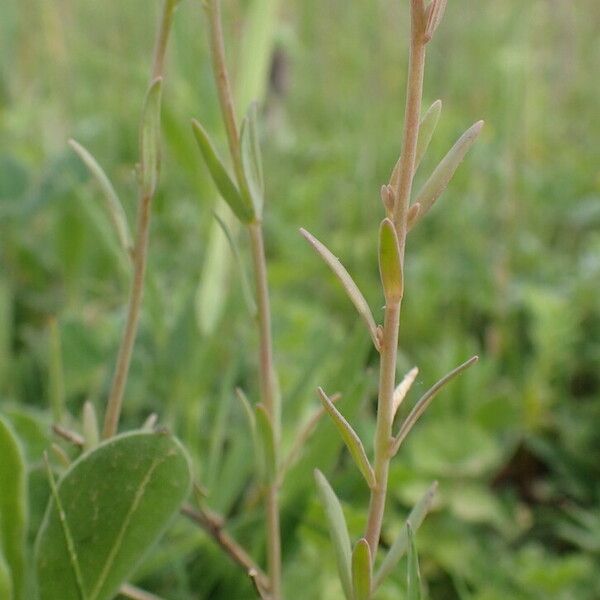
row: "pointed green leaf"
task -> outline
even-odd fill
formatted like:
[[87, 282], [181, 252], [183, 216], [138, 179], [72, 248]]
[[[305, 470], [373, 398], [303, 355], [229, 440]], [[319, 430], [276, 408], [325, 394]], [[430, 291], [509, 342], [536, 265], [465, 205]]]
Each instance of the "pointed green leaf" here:
[[254, 213], [259, 221], [262, 218], [264, 199], [264, 182], [261, 153], [259, 141], [257, 122], [257, 107], [256, 103], [252, 103], [242, 124], [240, 136], [242, 167], [244, 171], [248, 193], [254, 209]]
[[193, 120], [192, 125], [194, 134], [208, 169], [215, 184], [220, 194], [240, 221], [244, 223], [248, 223], [252, 221], [254, 217], [252, 206], [240, 193], [238, 189], [228, 173], [222, 161], [218, 155], [206, 131], [198, 121]]
[[418, 223], [431, 208], [447, 187], [458, 167], [464, 158], [466, 154], [478, 137], [484, 124], [484, 121], [479, 121], [466, 131], [442, 160], [419, 192], [414, 203], [420, 204], [421, 208], [418, 216], [413, 223]]
[[[416, 172], [428, 148], [438, 123], [442, 107], [442, 102], [438, 99], [431, 105], [421, 119], [419, 129], [419, 134], [417, 142], [414, 170]], [[401, 156], [395, 164], [389, 183], [397, 188], [400, 176]]]
[[345, 519], [341, 505], [335, 493], [324, 475], [317, 469], [314, 473], [320, 498], [326, 514], [328, 522], [331, 540], [334, 547], [339, 575], [344, 593], [347, 600], [353, 600], [352, 578], [351, 567], [351, 543]]
[[330, 250], [305, 229], [300, 229], [300, 233], [312, 246], [334, 273], [344, 288], [354, 306], [368, 327], [371, 337], [376, 348], [379, 349], [379, 343], [377, 335], [377, 327], [371, 312], [369, 305], [350, 275], [338, 259], [332, 254]]
[[[393, 543], [374, 578], [373, 591], [377, 589], [383, 581], [392, 571], [407, 550], [409, 541], [406, 527], [403, 527], [400, 533]], [[430, 509], [438, 486], [437, 482], [434, 482], [413, 508], [410, 513], [406, 522], [415, 532], [419, 528]]]
[[386, 218], [381, 222], [379, 237], [379, 264], [381, 280], [383, 285], [385, 297], [387, 302], [397, 303], [402, 299], [403, 291], [403, 280], [402, 267], [398, 239], [395, 228], [390, 219]]
[[478, 356], [474, 356], [467, 361], [456, 368], [445, 376], [427, 391], [417, 402], [407, 417], [402, 424], [398, 433], [394, 440], [392, 447], [392, 455], [396, 454], [400, 446], [408, 434], [419, 419], [429, 406], [432, 401], [442, 388], [465, 370], [474, 364], [479, 360]]
[[347, 421], [334, 405], [330, 399], [321, 388], [318, 388], [319, 397], [324, 408], [332, 419], [350, 453], [354, 461], [370, 488], [375, 487], [376, 483], [375, 475], [367, 456], [363, 445], [358, 435]]
[[161, 433], [133, 432], [118, 436], [106, 441], [74, 462], [56, 487], [55, 494], [49, 505], [36, 542], [36, 560], [40, 600], [63, 600], [80, 598], [77, 581], [79, 572], [85, 600], [108, 600], [114, 597], [119, 587], [132, 572], [149, 547], [157, 540], [190, 491], [190, 463], [180, 443], [171, 436]]
[[268, 483], [273, 483], [277, 474], [277, 459], [275, 445], [274, 431], [271, 419], [264, 405], [258, 404], [255, 410], [258, 436], [260, 440], [263, 454], [266, 478]]
[[115, 230], [120, 244], [127, 254], [129, 255], [133, 248], [133, 244], [126, 214], [115, 190], [111, 182], [102, 168], [93, 156], [86, 149], [73, 139], [70, 139], [69, 144], [85, 165], [98, 184], [102, 192], [108, 214], [112, 224]]
[[352, 555], [352, 572], [354, 596], [354, 600], [370, 600], [371, 596], [372, 574], [372, 562], [370, 548], [366, 539], [362, 538], [357, 542]]
[[430, 106], [422, 118], [420, 125], [418, 140], [417, 144], [414, 170], [416, 171], [420, 165], [423, 158], [426, 153], [436, 129], [440, 116], [442, 108], [442, 101], [438, 99]]
[[0, 550], [0, 598], [8, 600], [14, 600], [12, 580], [9, 568], [2, 554], [1, 547]]
[[418, 557], [413, 531], [410, 523], [406, 523], [406, 532], [408, 539], [408, 557], [407, 580], [407, 600], [421, 600], [421, 580], [419, 568]]
[[162, 79], [159, 77], [152, 82], [148, 90], [145, 101], [140, 130], [140, 184], [142, 195], [148, 198], [153, 196], [157, 187], [160, 162], [160, 135], [161, 113]]
[[4, 417], [0, 417], [0, 553], [3, 557], [7, 566], [14, 591], [14, 600], [25, 600], [26, 567], [25, 562], [25, 549], [28, 514], [27, 513], [27, 471], [23, 451], [12, 427]]
[[82, 429], [84, 441], [84, 449], [89, 450], [97, 446], [100, 439], [97, 417], [95, 409], [93, 405], [90, 401], [86, 401], [83, 406], [82, 421]]

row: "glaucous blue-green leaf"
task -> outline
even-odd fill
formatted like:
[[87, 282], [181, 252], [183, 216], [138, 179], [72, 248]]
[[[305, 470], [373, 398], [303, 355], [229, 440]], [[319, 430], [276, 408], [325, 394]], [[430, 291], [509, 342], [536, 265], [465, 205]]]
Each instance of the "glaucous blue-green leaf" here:
[[27, 499], [26, 467], [22, 449], [12, 427], [4, 417], [0, 417], [0, 553], [3, 557], [6, 566], [5, 587], [12, 581], [13, 597], [17, 600], [24, 599], [25, 573], [25, 549], [27, 525]]
[[191, 480], [189, 461], [180, 443], [169, 434], [136, 431], [109, 439], [75, 461], [59, 482], [49, 505], [36, 542], [36, 562], [40, 600], [108, 600], [114, 597], [119, 587], [131, 573], [150, 546], [157, 540], [188, 494]]
[[162, 78], [158, 77], [152, 82], [146, 95], [140, 131], [140, 185], [143, 196], [150, 197], [154, 195], [157, 186], [160, 162], [160, 139], [162, 84]]

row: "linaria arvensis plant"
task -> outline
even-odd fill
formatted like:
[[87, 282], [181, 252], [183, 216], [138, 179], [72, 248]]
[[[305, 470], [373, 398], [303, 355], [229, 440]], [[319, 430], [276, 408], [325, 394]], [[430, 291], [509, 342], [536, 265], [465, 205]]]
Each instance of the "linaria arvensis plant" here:
[[[432, 39], [443, 17], [446, 0], [411, 0], [411, 38], [404, 135], [401, 154], [388, 183], [380, 189], [386, 214], [379, 229], [379, 266], [385, 302], [384, 324], [377, 325], [366, 300], [348, 273], [331, 251], [304, 229], [300, 231], [338, 278], [367, 326], [373, 342], [380, 355], [379, 393], [373, 465], [369, 459], [364, 444], [324, 391], [318, 390], [323, 409], [332, 419], [371, 492], [365, 534], [352, 549], [341, 506], [325, 477], [317, 471], [316, 480], [329, 522], [343, 591], [348, 600], [368, 600], [404, 553], [409, 552], [409, 588], [418, 595], [418, 571], [412, 531], [419, 526], [431, 504], [437, 484], [432, 485], [409, 516], [406, 527], [391, 548], [378, 570], [374, 571], [385, 508], [389, 465], [408, 433], [442, 387], [478, 359], [473, 357], [440, 380], [420, 399], [394, 435], [393, 428], [395, 415], [417, 374], [414, 368], [397, 387], [395, 382], [401, 304], [404, 293], [404, 259], [408, 233], [427, 213], [448, 185], [456, 169], [479, 134], [483, 123], [477, 122], [460, 138], [414, 197], [412, 191], [414, 175], [428, 147], [441, 112], [441, 101], [435, 102], [421, 119], [421, 110], [426, 46]], [[280, 442], [281, 410], [274, 369], [262, 224], [264, 186], [257, 131], [255, 106], [251, 106], [240, 129], [237, 124], [229, 78], [225, 60], [219, 0], [207, 0], [205, 4], [209, 25], [213, 66], [234, 175], [230, 176], [203, 127], [195, 120], [193, 128], [207, 166], [218, 189], [240, 221], [247, 226], [251, 244], [260, 337], [259, 374], [262, 402], [257, 405], [254, 417], [250, 406], [247, 411], [255, 428], [260, 431], [267, 475], [265, 484], [268, 568], [268, 587], [258, 590], [262, 596], [277, 600], [281, 599], [281, 544], [279, 528], [278, 487], [282, 482], [277, 463]]]
[[[383, 558], [378, 553], [386, 502], [390, 464], [406, 437], [438, 392], [450, 381], [478, 360], [475, 356], [453, 370], [426, 392], [394, 433], [395, 417], [419, 371], [413, 367], [397, 385], [396, 378], [400, 314], [404, 290], [404, 261], [408, 235], [438, 200], [484, 124], [478, 121], [453, 146], [417, 193], [413, 193], [413, 179], [435, 131], [442, 105], [436, 100], [421, 118], [425, 53], [443, 17], [446, 0], [410, 0], [411, 34], [404, 132], [400, 157], [380, 193], [385, 213], [378, 234], [379, 269], [385, 306], [383, 325], [378, 325], [363, 294], [334, 254], [306, 230], [300, 232], [336, 275], [365, 324], [380, 358], [376, 429], [372, 453], [336, 405], [337, 396], [318, 389], [321, 406], [298, 433], [286, 457], [281, 456], [281, 402], [275, 369], [263, 228], [264, 188], [256, 103], [250, 106], [242, 123], [238, 123], [225, 57], [220, 0], [205, 0], [213, 70], [233, 171], [232, 177], [202, 124], [193, 120], [193, 131], [209, 172], [220, 193], [249, 236], [254, 277], [255, 313], [259, 336], [258, 371], [260, 401], [253, 405], [241, 390], [237, 391], [252, 433], [263, 490], [268, 568], [264, 571], [224, 528], [222, 519], [208, 508], [197, 485], [197, 507], [182, 504], [190, 491], [190, 466], [185, 450], [168, 432], [156, 430], [153, 416], [137, 431], [116, 435], [142, 303], [152, 201], [158, 188], [160, 112], [166, 50], [177, 0], [164, 0], [158, 31], [151, 76], [140, 127], [140, 158], [137, 171], [139, 192], [137, 226], [132, 236], [125, 212], [111, 182], [92, 155], [74, 140], [70, 143], [98, 183], [119, 242], [131, 268], [131, 285], [126, 319], [101, 433], [91, 404], [84, 405], [80, 434], [65, 426], [59, 385], [54, 403], [55, 433], [83, 452], [74, 462], [57, 444], [51, 447], [62, 467], [53, 467], [45, 456], [50, 495], [46, 515], [38, 533], [35, 552], [37, 583], [40, 600], [110, 600], [116, 593], [143, 600], [157, 597], [124, 583], [145, 551], [158, 538], [177, 509], [207, 532], [238, 566], [246, 571], [261, 599], [283, 599], [279, 493], [287, 472], [319, 419], [326, 414], [331, 418], [371, 493], [364, 533], [353, 547], [341, 504], [323, 473], [314, 473], [332, 539], [342, 590], [347, 600], [370, 600], [404, 554], [408, 554], [408, 598], [420, 598], [420, 578], [414, 535], [431, 506], [437, 485], [433, 484], [411, 511], [404, 527]], [[27, 516], [25, 463], [20, 443], [9, 422], [0, 417], [3, 479], [11, 483], [0, 490], [0, 517], [7, 506], [15, 519], [0, 519], [0, 590], [19, 600], [30, 597], [33, 588], [27, 584], [24, 547]]]

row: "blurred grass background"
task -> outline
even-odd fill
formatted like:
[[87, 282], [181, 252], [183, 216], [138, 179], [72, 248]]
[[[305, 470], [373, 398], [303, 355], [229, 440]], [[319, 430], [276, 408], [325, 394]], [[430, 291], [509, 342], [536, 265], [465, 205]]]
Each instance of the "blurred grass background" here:
[[[594, 0], [469, 1], [453, 0], [430, 51], [424, 102], [444, 99], [442, 118], [420, 176], [426, 175], [462, 131], [480, 117], [488, 122], [483, 136], [437, 207], [410, 238], [401, 340], [401, 368], [421, 367], [412, 398], [473, 352], [482, 361], [439, 397], [394, 463], [383, 542], [392, 540], [411, 504], [432, 479], [440, 479], [438, 505], [417, 536], [429, 598], [443, 600], [597, 599], [600, 595], [600, 231], [599, 4]], [[124, 316], [128, 274], [92, 181], [65, 143], [71, 135], [90, 148], [111, 176], [130, 216], [134, 217], [138, 119], [147, 81], [159, 1], [3, 0], [0, 13], [0, 400], [20, 431], [34, 431], [27, 449], [32, 463], [33, 533], [45, 500], [37, 465], [48, 434], [50, 398], [64, 395], [70, 413], [78, 416], [87, 398], [102, 412]], [[360, 2], [303, 0], [282, 3], [276, 28], [274, 66], [263, 110], [265, 165], [268, 192], [267, 229], [277, 360], [284, 400], [285, 443], [316, 405], [315, 386], [344, 393], [343, 409], [364, 436], [373, 435], [377, 358], [344, 293], [296, 231], [304, 225], [340, 256], [366, 294], [378, 319], [382, 306], [376, 264], [376, 230], [383, 213], [377, 193], [396, 160], [401, 137], [406, 57], [407, 1]], [[237, 272], [231, 271], [223, 316], [211, 335], [202, 335], [198, 324], [205, 309], [197, 296], [216, 195], [194, 145], [188, 119], [198, 116], [225, 146], [207, 54], [206, 31], [200, 3], [183, 0], [176, 16], [164, 103], [162, 179], [153, 218], [147, 293], [126, 399], [124, 426], [135, 427], [153, 410], [178, 433], [192, 453], [197, 477], [209, 490], [209, 504], [230, 519], [228, 528], [260, 558], [263, 551], [260, 510], [251, 476], [250, 442], [232, 389], [239, 384], [256, 400], [254, 330], [244, 306]], [[311, 473], [316, 465], [327, 473], [341, 496], [353, 536], [361, 532], [369, 495], [327, 423], [321, 423], [283, 491], [284, 555], [288, 598], [338, 598], [341, 592]], [[247, 581], [205, 536], [180, 520], [140, 568], [135, 581], [170, 600], [252, 598]], [[225, 2], [230, 59], [233, 63], [249, 0]], [[402, 566], [379, 595], [383, 599], [402, 598]]]

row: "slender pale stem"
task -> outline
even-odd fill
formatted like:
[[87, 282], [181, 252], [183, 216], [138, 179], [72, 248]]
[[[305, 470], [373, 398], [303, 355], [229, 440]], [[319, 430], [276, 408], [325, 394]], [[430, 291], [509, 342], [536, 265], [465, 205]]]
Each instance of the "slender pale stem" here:
[[[281, 413], [279, 397], [276, 384], [274, 367], [269, 294], [262, 222], [256, 221], [247, 225], [250, 239], [257, 305], [257, 315], [259, 338], [259, 384], [262, 402], [272, 421], [276, 449], [280, 446]], [[233, 97], [226, 62], [220, 8], [220, 0], [208, 0], [205, 5], [208, 14], [212, 63], [231, 156], [239, 188], [243, 190], [246, 186], [241, 157], [239, 130], [235, 113]], [[265, 503], [267, 542], [267, 555], [270, 597], [274, 600], [281, 600], [281, 542], [278, 491], [278, 482], [274, 481], [265, 490]]]
[[[394, 416], [393, 403], [401, 306], [401, 302], [394, 303], [386, 301], [381, 352], [374, 467], [376, 480], [376, 487], [372, 489], [365, 537], [369, 544], [374, 561], [377, 552], [385, 509], [387, 490], [389, 466], [392, 455], [392, 428]], [[403, 273], [406, 240], [408, 211], [414, 175], [421, 109], [425, 56], [424, 19], [424, 0], [411, 0], [411, 40], [403, 144], [399, 170], [396, 179], [392, 184], [395, 190], [394, 223], [397, 232]]]
[[224, 529], [222, 519], [207, 510], [201, 508], [197, 510], [187, 505], [181, 508], [181, 513], [200, 527], [210, 535], [215, 541], [230, 557], [239, 566], [248, 574], [254, 574], [258, 582], [263, 588], [268, 589], [269, 585], [268, 577], [254, 562], [245, 549], [240, 546]]
[[392, 429], [394, 416], [393, 411], [393, 397], [395, 386], [395, 380], [400, 312], [400, 303], [388, 303], [385, 309], [380, 368], [376, 434], [375, 435], [375, 452], [374, 465], [376, 485], [371, 491], [371, 496], [365, 537], [371, 549], [371, 556], [375, 558], [379, 541], [386, 500], [389, 465], [391, 457]]
[[[249, 230], [255, 279], [255, 283], [257, 303], [257, 316], [259, 332], [259, 381], [263, 403], [272, 420], [275, 439], [275, 448], [280, 446], [280, 409], [278, 395], [276, 387], [273, 357], [270, 308], [267, 274], [262, 225], [258, 223], [249, 224]], [[273, 600], [279, 600], [281, 596], [281, 540], [278, 495], [278, 482], [273, 482], [267, 487], [265, 499], [266, 504], [267, 548], [268, 569], [270, 580], [270, 589]]]
[[[143, 195], [139, 198], [135, 246], [133, 250], [133, 275], [130, 292], [125, 326], [118, 353], [111, 389], [108, 400], [103, 429], [103, 438], [110, 438], [117, 433], [122, 406], [124, 392], [129, 372], [133, 349], [137, 333], [143, 295], [144, 281], [147, 261], [150, 215], [153, 196]], [[174, 9], [176, 4], [176, 0], [165, 0], [158, 31], [151, 76], [151, 80], [163, 75], [165, 58]]]

